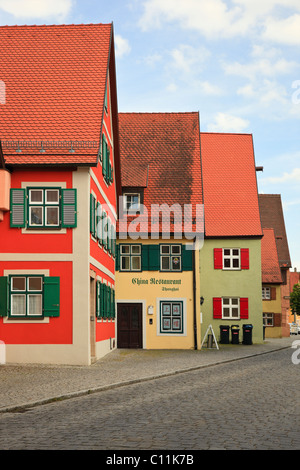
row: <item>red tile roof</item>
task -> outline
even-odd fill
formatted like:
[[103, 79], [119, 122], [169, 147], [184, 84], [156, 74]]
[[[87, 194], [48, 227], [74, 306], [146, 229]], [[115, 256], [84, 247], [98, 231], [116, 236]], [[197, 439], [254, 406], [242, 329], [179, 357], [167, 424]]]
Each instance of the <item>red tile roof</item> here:
[[[5, 83], [5, 104], [0, 104], [0, 137], [6, 162], [13, 165], [24, 164], [96, 164], [103, 114], [106, 81], [113, 38], [112, 24], [91, 24], [89, 25], [0, 26], [0, 80]], [[17, 140], [21, 143], [22, 153], [16, 153]], [[70, 141], [74, 142], [75, 153], [70, 153]], [[40, 153], [41, 141], [44, 142], [45, 153]]]
[[288, 242], [285, 226], [283, 210], [282, 206], [281, 195], [275, 194], [259, 194], [259, 200], [261, 219], [263, 228], [273, 228], [274, 231], [279, 261], [280, 266], [286, 268], [291, 268], [291, 263]]
[[201, 150], [205, 220], [205, 232], [207, 237], [229, 237], [252, 236], [262, 236], [262, 231], [259, 210], [255, 164], [252, 135], [246, 134], [206, 133], [201, 132]]
[[[122, 185], [128, 187], [130, 183], [129, 175], [133, 178], [131, 186], [147, 186], [144, 191], [144, 204], [149, 210], [152, 204], [166, 204], [170, 206], [178, 203], [182, 209], [185, 204], [192, 204], [194, 210], [193, 215], [195, 215], [195, 206], [203, 203], [200, 158], [199, 113], [119, 113], [120, 146]], [[142, 166], [143, 170], [138, 172], [137, 168]], [[132, 176], [136, 172], [136, 177]], [[171, 228], [175, 229], [175, 225]]]
[[262, 262], [262, 283], [281, 283], [282, 281], [281, 272], [279, 264], [274, 231], [273, 229], [264, 229], [263, 231], [264, 235], [261, 242]]

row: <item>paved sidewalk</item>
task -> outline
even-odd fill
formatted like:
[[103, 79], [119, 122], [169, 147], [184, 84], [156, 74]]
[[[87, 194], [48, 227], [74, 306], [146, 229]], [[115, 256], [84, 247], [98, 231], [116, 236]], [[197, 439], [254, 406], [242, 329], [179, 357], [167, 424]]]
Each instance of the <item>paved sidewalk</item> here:
[[274, 339], [266, 339], [262, 345], [219, 345], [219, 351], [215, 348], [209, 349], [204, 348], [200, 351], [188, 350], [157, 350], [153, 351], [143, 350], [115, 350], [91, 366], [58, 366], [54, 365], [48, 366], [31, 364], [21, 365], [0, 364], [0, 412], [9, 411], [16, 411], [21, 408], [33, 406], [51, 401], [69, 398], [141, 381], [150, 380], [154, 378], [166, 376], [242, 359], [248, 357], [273, 352], [280, 349], [291, 348], [293, 342], [300, 336], [292, 336], [288, 338]]

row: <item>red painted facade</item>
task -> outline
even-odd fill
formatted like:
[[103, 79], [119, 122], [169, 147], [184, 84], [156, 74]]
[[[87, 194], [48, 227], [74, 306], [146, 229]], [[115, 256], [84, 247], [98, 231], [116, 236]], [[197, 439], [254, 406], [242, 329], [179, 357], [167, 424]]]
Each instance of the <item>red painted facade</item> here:
[[[31, 115], [36, 139], [47, 140], [50, 136], [58, 141], [66, 135], [63, 130], [70, 129], [70, 140], [92, 142], [92, 147], [62, 151], [47, 150], [43, 154], [25, 147], [19, 154], [9, 145], [2, 149], [0, 165], [1, 170], [10, 174], [10, 188], [6, 188], [10, 195], [10, 207], [1, 208], [0, 229], [0, 338], [7, 347], [7, 362], [30, 362], [88, 364], [107, 353], [113, 346], [116, 332], [114, 310], [115, 257], [111, 238], [109, 247], [101, 244], [91, 231], [91, 221], [94, 215], [91, 211], [90, 201], [93, 196], [104, 209], [114, 228], [116, 224], [119, 171], [118, 124], [113, 29], [112, 25], [57, 26], [73, 58], [77, 47], [77, 66], [82, 77], [80, 84], [71, 71], [67, 51], [64, 55], [69, 68], [60, 74], [58, 87], [67, 83], [75, 98], [70, 101], [61, 101], [57, 106], [58, 113], [54, 120], [47, 120], [53, 113], [50, 92], [48, 99], [43, 70], [30, 70], [37, 80], [24, 96], [24, 120], [18, 106], [18, 80], [13, 80], [13, 61], [4, 61], [4, 74], [7, 81], [7, 91], [13, 94], [12, 106], [0, 108], [0, 141], [12, 142], [18, 134], [25, 140], [33, 137], [27, 124]], [[49, 62], [59, 53], [60, 34], [55, 34], [55, 26], [45, 27], [23, 27], [0, 28], [0, 35], [4, 42], [12, 35], [14, 48], [23, 50], [23, 42], [32, 41], [31, 34], [36, 37], [31, 54], [39, 56], [46, 53], [42, 46], [46, 41], [53, 54]], [[41, 99], [46, 100], [49, 107], [36, 119], [39, 111], [31, 97], [36, 85], [38, 95], [40, 86], [44, 87]], [[100, 300], [97, 288], [101, 284], [107, 286], [109, 301], [104, 306], [104, 315], [94, 308]], [[98, 69], [85, 70], [87, 58], [85, 47], [97, 58]], [[57, 189], [60, 201], [47, 206], [47, 197], [54, 197], [50, 190]], [[16, 221], [21, 214], [15, 208], [19, 202], [18, 197], [23, 196], [21, 216], [24, 210], [24, 224]], [[38, 291], [33, 292], [30, 286], [41, 279], [43, 287]], [[60, 220], [56, 225], [48, 222], [52, 210]], [[39, 192], [41, 199], [34, 209], [33, 192]], [[43, 222], [34, 225], [33, 220], [37, 213], [41, 213]], [[106, 143], [107, 159], [103, 154], [103, 138]], [[84, 86], [87, 101], [80, 98]], [[15, 126], [11, 127], [12, 115], [15, 120]], [[24, 287], [17, 288], [18, 281]], [[88, 35], [90, 42], [84, 42]], [[73, 200], [67, 200], [71, 193]]]

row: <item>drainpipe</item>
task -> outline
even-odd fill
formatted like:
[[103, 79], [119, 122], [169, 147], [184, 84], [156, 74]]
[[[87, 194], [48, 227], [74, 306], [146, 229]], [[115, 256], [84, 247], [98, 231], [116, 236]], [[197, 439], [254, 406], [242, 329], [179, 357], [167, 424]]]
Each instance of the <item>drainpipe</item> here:
[[194, 350], [196, 350], [198, 349], [197, 338], [197, 318], [196, 299], [196, 276], [195, 267], [196, 261], [195, 263], [196, 249], [195, 250], [196, 247], [194, 242], [193, 265], [193, 306], [194, 326]]

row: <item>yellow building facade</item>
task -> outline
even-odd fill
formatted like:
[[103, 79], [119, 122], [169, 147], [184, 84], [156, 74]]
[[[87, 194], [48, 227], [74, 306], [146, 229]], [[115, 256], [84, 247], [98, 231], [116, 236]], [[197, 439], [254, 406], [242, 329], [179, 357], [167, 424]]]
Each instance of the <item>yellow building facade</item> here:
[[119, 264], [116, 273], [116, 296], [118, 321], [117, 346], [121, 348], [166, 349], [200, 349], [200, 294], [199, 263], [199, 250], [192, 249], [193, 245], [183, 240], [153, 240], [149, 239], [136, 244], [133, 240], [119, 240], [117, 247]]

